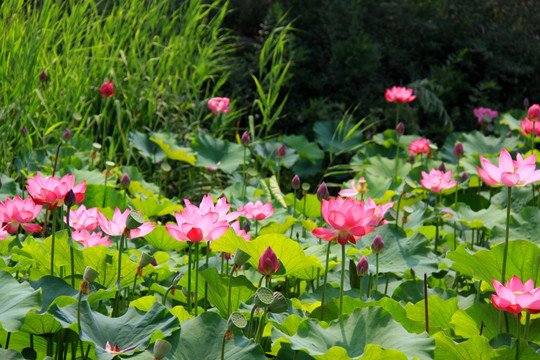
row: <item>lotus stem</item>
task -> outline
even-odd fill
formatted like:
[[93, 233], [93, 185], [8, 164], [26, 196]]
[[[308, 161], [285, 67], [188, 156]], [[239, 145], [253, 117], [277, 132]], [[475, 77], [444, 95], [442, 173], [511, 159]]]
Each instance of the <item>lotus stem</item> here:
[[192, 242], [188, 240], [188, 286], [187, 293], [188, 291], [187, 297], [187, 301], [188, 313], [191, 313], [191, 275], [192, 271], [191, 266], [191, 250]]
[[[375, 285], [372, 291], [373, 293], [373, 290], [378, 290], [379, 271], [379, 252], [377, 252], [376, 255], [376, 268], [375, 281]], [[372, 297], [372, 294], [371, 295]]]
[[165, 293], [162, 299], [162, 305], [164, 305], [165, 307], [166, 303], [166, 300], [168, 295], [171, 290], [172, 286], [168, 288]]
[[343, 306], [343, 296], [344, 288], [343, 290], [344, 285], [345, 265], [345, 260], [346, 256], [345, 245], [342, 245], [342, 267], [340, 283], [340, 297], [339, 316], [343, 315], [342, 314]]
[[195, 245], [195, 288], [194, 293], [195, 291], [194, 297], [195, 317], [197, 317], [198, 313], [198, 284], [199, 276], [198, 278], [199, 272], [199, 242], [196, 242]]
[[523, 337], [526, 342], [528, 339], [528, 335], [530, 324], [530, 314], [527, 310], [526, 321], [525, 327], [524, 330], [524, 335]]
[[[207, 299], [208, 293], [208, 284], [205, 279], [204, 298], [204, 309], [206, 312], [208, 305]], [[205, 263], [207, 269], [208, 267], [209, 258], [210, 248], [210, 240], [206, 245], [206, 258]]]
[[53, 209], [51, 212], [52, 222], [52, 234], [51, 253], [51, 276], [54, 276], [54, 261], [55, 243], [56, 223], [56, 213]]
[[321, 302], [321, 319], [319, 320], [323, 320], [324, 316], [325, 297], [326, 291], [327, 280], [328, 276], [329, 258], [330, 250], [332, 242], [329, 242], [328, 245], [326, 256], [325, 272], [324, 276], [323, 287], [323, 292]]
[[510, 219], [511, 203], [511, 197], [512, 187], [508, 187], [507, 207], [506, 226], [506, 232], [504, 250], [502, 269], [502, 279], [501, 283], [505, 285], [506, 275], [506, 269], [507, 257], [509, 242]]
[[244, 146], [243, 153], [243, 168], [242, 195], [242, 199], [246, 200], [246, 196], [247, 178], [247, 171], [246, 158], [247, 148], [248, 147]]
[[255, 339], [255, 342], [260, 344], [262, 347], [262, 341], [264, 325], [267, 312], [267, 309], [265, 308], [262, 315], [259, 323], [258, 326]]
[[[70, 255], [71, 275], [71, 283], [72, 287], [75, 287], [75, 274], [74, 257], [74, 253], [73, 244], [71, 244], [70, 247]], [[67, 206], [67, 212], [66, 214], [67, 218], [67, 223], [68, 239], [71, 240], [71, 236], [70, 221], [70, 206]]]
[[425, 308], [425, 319], [426, 333], [429, 334], [429, 315], [428, 296], [428, 292], [427, 277], [427, 273], [424, 273], [424, 288]]
[[231, 271], [229, 278], [228, 287], [228, 291], [227, 314], [227, 318], [229, 318], [231, 311], [231, 300], [232, 284], [232, 280], [235, 268], [234, 270], [234, 267]]

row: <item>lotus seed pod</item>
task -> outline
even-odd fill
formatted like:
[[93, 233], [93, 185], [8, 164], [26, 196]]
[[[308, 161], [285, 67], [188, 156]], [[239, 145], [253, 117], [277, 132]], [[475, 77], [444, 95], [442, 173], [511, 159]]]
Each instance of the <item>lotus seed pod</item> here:
[[260, 308], [264, 308], [270, 306], [274, 300], [273, 292], [269, 289], [265, 287], [258, 288], [254, 296], [254, 301], [256, 306]]
[[251, 257], [251, 256], [242, 250], [238, 248], [235, 254], [234, 261], [234, 265], [238, 267], [239, 267], [245, 264]]
[[169, 342], [160, 339], [155, 342], [154, 347], [154, 360], [160, 360], [162, 359], [168, 354], [172, 347], [172, 346]]
[[132, 210], [129, 214], [126, 221], [126, 227], [128, 230], [132, 230], [137, 228], [143, 224], [144, 222], [144, 217], [137, 211]]
[[287, 299], [281, 293], [276, 291], [273, 295], [274, 299], [273, 301], [269, 306], [269, 311], [273, 313], [280, 313], [284, 312], [288, 310], [288, 306]]

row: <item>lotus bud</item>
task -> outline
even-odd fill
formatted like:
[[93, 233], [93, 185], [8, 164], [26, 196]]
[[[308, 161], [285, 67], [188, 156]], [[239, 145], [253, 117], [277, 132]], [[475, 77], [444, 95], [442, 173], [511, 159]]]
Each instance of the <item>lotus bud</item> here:
[[100, 94], [106, 97], [112, 97], [114, 94], [114, 84], [111, 82], [104, 82], [101, 86], [99, 90]]
[[83, 276], [83, 280], [80, 285], [80, 289], [79, 289], [81, 293], [86, 295], [89, 294], [89, 284], [96, 279], [99, 275], [99, 273], [90, 267], [87, 266], [84, 272]]
[[251, 256], [242, 250], [238, 248], [236, 251], [234, 259], [234, 266], [239, 267], [245, 264], [251, 257]]
[[365, 256], [362, 256], [362, 257], [358, 263], [357, 266], [357, 272], [358, 276], [364, 276], [368, 274], [369, 270], [369, 265], [367, 260]]
[[441, 172], [446, 172], [446, 168], [444, 162], [442, 162], [439, 167], [438, 170], [443, 171]]
[[405, 126], [404, 126], [403, 122], [399, 122], [397, 125], [395, 130], [397, 135], [399, 136], [403, 135], [405, 130]]
[[273, 294], [274, 299], [272, 303], [268, 307], [270, 312], [275, 313], [280, 313], [284, 312], [288, 310], [288, 305], [287, 300], [281, 293], [276, 291]]
[[276, 156], [277, 158], [281, 158], [285, 157], [286, 153], [286, 146], [283, 144], [281, 144], [278, 148], [276, 152]]
[[279, 266], [279, 262], [277, 256], [274, 252], [270, 246], [263, 252], [259, 260], [258, 271], [264, 276], [270, 276], [278, 270]]
[[300, 188], [301, 184], [301, 181], [299, 176], [297, 175], [295, 175], [292, 180], [291, 182], [292, 186], [292, 188], [296, 190]]
[[461, 181], [463, 182], [467, 180], [468, 178], [468, 176], [466, 172], [463, 172], [461, 176]]
[[129, 176], [128, 173], [124, 173], [121, 178], [120, 180], [120, 184], [124, 187], [126, 188], [129, 187], [131, 181]]
[[317, 190], [316, 194], [319, 201], [323, 201], [321, 200], [323, 199], [327, 200], [329, 197], [329, 193], [328, 188], [325, 182], [322, 182]]
[[412, 154], [410, 154], [409, 158], [409, 162], [412, 164], [414, 164], [416, 160], [414, 155]]
[[366, 136], [366, 140], [368, 140], [368, 141], [372, 139], [372, 134], [367, 134]]
[[374, 253], [378, 254], [383, 252], [384, 247], [384, 243], [382, 238], [380, 234], [377, 234], [374, 239], [371, 246]]
[[64, 131], [62, 136], [65, 141], [69, 141], [72, 137], [71, 130], [70, 132], [69, 128], [66, 128]]
[[462, 144], [461, 142], [457, 142], [454, 147], [454, 148], [453, 152], [456, 157], [459, 158], [463, 157], [464, 153], [464, 149]]
[[249, 222], [245, 222], [242, 227], [244, 231], [245, 230], [247, 232], [249, 232], [251, 228], [250, 225], [250, 223]]
[[527, 108], [529, 107], [530, 103], [529, 99], [528, 98], [524, 98], [523, 101], [524, 107]]
[[39, 80], [42, 82], [46, 82], [48, 80], [48, 76], [46, 75], [45, 71], [42, 71], [39, 76]]
[[126, 221], [126, 229], [131, 230], [135, 229], [142, 225], [144, 222], [144, 217], [137, 211], [132, 210], [129, 214]]
[[261, 308], [265, 308], [271, 305], [272, 304], [274, 300], [274, 296], [272, 291], [268, 288], [264, 287], [259, 287], [261, 288], [258, 288], [254, 296], [254, 302], [257, 307]]
[[530, 121], [540, 121], [540, 105], [538, 104], [534, 104], [528, 108], [528, 117]]
[[509, 130], [506, 135], [508, 138], [512, 137], [513, 135], [512, 131]]
[[414, 269], [412, 268], [410, 268], [410, 272], [413, 278], [414, 279], [415, 279], [416, 273]]
[[168, 354], [172, 347], [172, 345], [168, 342], [164, 340], [160, 339], [159, 339], [155, 342], [154, 347], [154, 359], [152, 360], [160, 360], [162, 359]]
[[69, 208], [76, 204], [76, 196], [71, 188], [67, 193], [64, 198], [64, 202], [67, 207]]
[[22, 126], [20, 131], [22, 136], [23, 136], [23, 137], [27, 135], [28, 132], [26, 126]]
[[241, 144], [244, 146], [248, 146], [251, 141], [250, 135], [249, 135], [248, 131], [245, 131], [242, 135], [241, 140]]

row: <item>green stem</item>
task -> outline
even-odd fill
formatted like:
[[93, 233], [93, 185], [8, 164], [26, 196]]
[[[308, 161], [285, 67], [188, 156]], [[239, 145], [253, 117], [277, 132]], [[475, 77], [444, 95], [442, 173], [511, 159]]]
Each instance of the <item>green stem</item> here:
[[226, 336], [224, 335], [222, 340], [221, 351], [221, 360], [224, 360], [225, 348]]
[[519, 314], [516, 315], [518, 315], [516, 318], [517, 325], [517, 329], [516, 348], [516, 358], [514, 359], [518, 360], [519, 358], [520, 337], [521, 330], [521, 326], [519, 316]]
[[255, 338], [255, 342], [261, 345], [262, 345], [263, 330], [264, 328], [265, 320], [267, 312], [267, 309], [265, 308], [259, 322]]
[[[72, 287], [75, 287], [75, 274], [74, 257], [74, 253], [73, 244], [70, 244], [70, 255], [71, 275], [71, 281]], [[67, 224], [68, 238], [71, 243], [72, 239], [71, 241], [71, 236], [70, 219], [69, 221], [70, 213], [70, 208], [68, 205], [67, 210], [67, 215], [66, 213], [67, 219]]]
[[439, 198], [439, 194], [436, 194], [435, 198], [434, 211], [436, 215], [436, 229], [434, 245], [434, 252], [436, 253], [437, 251], [439, 239], [439, 216], [437, 207], [440, 199]]
[[508, 187], [507, 209], [506, 224], [506, 233], [504, 249], [503, 261], [502, 268], [502, 279], [501, 283], [505, 285], [506, 276], [506, 269], [507, 257], [509, 242], [509, 230], [510, 222], [511, 200], [511, 195], [512, 187]]
[[328, 244], [327, 252], [326, 257], [325, 271], [323, 285], [323, 290], [321, 304], [321, 319], [319, 320], [323, 320], [324, 316], [325, 297], [326, 291], [327, 280], [328, 276], [329, 258], [330, 250], [332, 242], [330, 241]]
[[363, 297], [363, 276], [360, 276], [359, 290], [360, 298], [361, 300]]
[[162, 297], [162, 305], [166, 306], [164, 305], [166, 305], [166, 300], [169, 292], [170, 292], [172, 287], [170, 287], [166, 290], [166, 294], [165, 292], [163, 299]]
[[459, 182], [460, 178], [459, 172], [460, 164], [460, 159], [461, 158], [457, 157], [456, 175], [456, 179], [457, 181], [456, 186], [454, 203], [456, 204], [458, 201]]
[[136, 272], [135, 274], [132, 290], [131, 296], [131, 300], [133, 301], [135, 296], [135, 291], [136, 287], [137, 277], [138, 276]]
[[188, 288], [187, 301], [188, 313], [191, 313], [191, 275], [192, 271], [191, 266], [191, 250], [192, 242], [188, 240]]
[[52, 235], [51, 254], [51, 276], [54, 276], [54, 261], [55, 243], [56, 223], [56, 211], [52, 210], [51, 212], [52, 222]]
[[234, 271], [234, 267], [231, 271], [228, 284], [228, 300], [227, 305], [227, 318], [229, 318], [231, 311], [231, 298], [232, 286], [232, 282]]
[[[377, 251], [376, 256], [376, 270], [375, 281], [375, 285], [372, 291], [374, 290], [378, 290], [378, 286], [379, 272], [379, 254]], [[372, 297], [372, 294], [371, 295]]]
[[523, 338], [526, 342], [528, 339], [528, 335], [530, 323], [530, 314], [531, 313], [527, 312], [526, 319], [526, 323], [524, 329], [524, 334]]
[[[294, 193], [293, 200], [293, 217], [295, 217], [296, 207], [297, 198], [296, 197], [296, 190], [294, 190], [293, 195]], [[289, 237], [292, 238], [293, 234], [294, 223], [292, 226], [291, 224], [290, 235]]]
[[343, 306], [343, 299], [344, 285], [345, 265], [345, 260], [346, 256], [345, 245], [342, 245], [342, 267], [341, 272], [340, 291], [340, 297], [339, 316], [343, 315], [342, 314]]
[[196, 318], [198, 314], [198, 284], [199, 276], [198, 278], [199, 272], [199, 242], [196, 242], [195, 245], [195, 288], [194, 293], [195, 291], [194, 298], [194, 306], [195, 310], [194, 312]]
[[251, 338], [252, 336], [253, 325], [254, 313], [257, 307], [254, 303], [252, 309], [250, 313], [250, 318], [248, 330], [247, 335], [248, 338]]
[[242, 191], [242, 199], [246, 200], [246, 196], [247, 178], [247, 171], [246, 158], [247, 148], [248, 147], [244, 146], [243, 153], [243, 172]]
[[[207, 302], [208, 294], [208, 284], [205, 280], [204, 299], [204, 310], [206, 311], [208, 307], [208, 300]], [[208, 267], [209, 258], [210, 248], [210, 242], [207, 242], [206, 245], [206, 258], [205, 263], [207, 269]]]
[[396, 145], [395, 169], [394, 180], [395, 178], [397, 182], [398, 173], [399, 161], [399, 141], [400, 135], [396, 134], [397, 140], [396, 139], [397, 144]]
[[404, 192], [402, 192], [399, 197], [398, 199], [396, 213], [396, 220], [395, 227], [397, 230], [398, 226], [399, 217], [400, 205], [401, 201], [404, 194]]
[[78, 303], [77, 314], [77, 320], [79, 336], [79, 340], [81, 352], [81, 356], [82, 358], [84, 354], [82, 336], [82, 328], [80, 318], [80, 312], [82, 297], [82, 291], [79, 291]]

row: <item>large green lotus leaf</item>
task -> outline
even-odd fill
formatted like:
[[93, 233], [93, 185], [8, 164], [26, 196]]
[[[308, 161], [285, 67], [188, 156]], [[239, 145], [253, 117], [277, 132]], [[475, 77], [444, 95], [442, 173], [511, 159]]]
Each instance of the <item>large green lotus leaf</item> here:
[[483, 156], [487, 156], [493, 154], [499, 154], [502, 149], [515, 149], [519, 142], [519, 137], [503, 137], [487, 136], [479, 131], [474, 131], [469, 133], [464, 133], [459, 137], [463, 145], [465, 154], [478, 154]]
[[487, 338], [483, 336], [479, 336], [478, 334], [463, 342], [457, 343], [450, 337], [442, 333], [437, 333], [433, 336], [436, 342], [435, 353], [435, 358], [439, 360], [490, 360], [498, 358], [497, 352], [490, 345]]
[[93, 171], [85, 170], [80, 170], [74, 169], [70, 172], [76, 177], [77, 181], [82, 181], [82, 180], [86, 181], [86, 185], [93, 184], [104, 184], [105, 178], [104, 174], [100, 171], [96, 169], [92, 170]]
[[[111, 287], [117, 279], [118, 273], [118, 252], [110, 249], [104, 246], [96, 246], [83, 249], [84, 264], [97, 271], [99, 275], [95, 282], [100, 284], [107, 288]], [[122, 272], [121, 287], [123, 288], [132, 285], [135, 277], [136, 271], [138, 265], [131, 260], [126, 253], [122, 253]]]
[[317, 160], [322, 160], [324, 157], [324, 151], [320, 149], [316, 143], [309, 142], [307, 138], [303, 135], [286, 135], [282, 137], [283, 142], [289, 146], [295, 149], [298, 154], [302, 157], [310, 160], [312, 164], [315, 164]]
[[[446, 300], [444, 300], [435, 295], [433, 296], [428, 296], [429, 314], [429, 321], [430, 333], [435, 333], [441, 331], [450, 335], [452, 329], [451, 320], [452, 316], [458, 309], [457, 299], [456, 297]], [[405, 307], [407, 313], [407, 317], [418, 322], [425, 322], [425, 300], [421, 300], [415, 304], [408, 303]]]
[[[515, 240], [519, 239], [522, 240], [528, 240], [538, 244], [539, 242], [538, 234], [540, 234], [540, 211], [538, 208], [530, 207], [526, 207], [519, 213], [512, 213], [512, 220], [510, 224], [510, 233], [509, 238]], [[505, 242], [506, 232], [505, 224], [504, 224], [493, 229], [491, 242]]]
[[7, 331], [14, 332], [20, 329], [23, 324], [26, 313], [33, 309], [39, 309], [41, 306], [41, 297], [38, 290], [34, 290], [27, 282], [20, 283], [7, 272], [0, 270], [0, 297], [0, 325]]
[[345, 125], [340, 126], [340, 121], [335, 119], [334, 121], [317, 121], [312, 128], [315, 133], [315, 141], [320, 144], [320, 145], [325, 152], [331, 152], [335, 154], [345, 151], [351, 150], [352, 151], [358, 147], [358, 145], [362, 143], [363, 137], [362, 133], [358, 131], [354, 131], [349, 134], [355, 125], [355, 124], [348, 122], [341, 123]]
[[0, 349], [0, 358], [6, 360], [23, 360], [25, 359], [20, 353], [15, 350], [7, 349], [8, 350], [2, 349]]
[[[132, 131], [129, 135], [130, 140], [134, 147], [139, 150], [140, 154], [156, 162], [161, 161], [167, 156], [160, 146], [156, 146], [156, 142], [152, 141], [151, 138], [152, 134], [147, 133], [143, 133], [136, 131]], [[156, 136], [157, 134], [152, 135]]]
[[[189, 163], [191, 165], [195, 165], [195, 155], [190, 148], [184, 147], [179, 145], [177, 141], [177, 136], [173, 134], [169, 133], [153, 133], [149, 139], [156, 144], [158, 144], [161, 149], [166, 155], [170, 159], [177, 160]], [[156, 161], [160, 161], [160, 160], [156, 158]], [[153, 149], [155, 145], [151, 148]]]
[[195, 165], [203, 167], [212, 167], [223, 170], [224, 172], [233, 173], [244, 161], [244, 148], [242, 145], [233, 143], [226, 140], [219, 139], [207, 134], [197, 136], [191, 146], [194, 151], [198, 153], [197, 159]]
[[294, 148], [287, 148], [285, 156], [279, 159], [279, 162], [276, 157], [276, 153], [278, 149], [283, 143], [266, 141], [267, 142], [263, 142], [255, 143], [254, 148], [255, 152], [264, 162], [263, 166], [277, 165], [278, 161], [280, 166], [285, 166], [286, 168], [290, 168], [295, 164], [299, 157]]
[[324, 269], [319, 261], [314, 255], [306, 256], [300, 244], [284, 235], [280, 234], [273, 234], [261, 235], [248, 243], [241, 237], [235, 235], [231, 228], [224, 236], [212, 242], [212, 249], [215, 251], [222, 251], [234, 254], [238, 248], [244, 251], [250, 255], [249, 263], [255, 268], [258, 268], [259, 259], [263, 252], [270, 246], [283, 265], [286, 271], [283, 275], [293, 275], [298, 278], [310, 280], [317, 276], [317, 268], [324, 272]]
[[165, 225], [157, 225], [155, 229], [149, 234], [144, 237], [147, 242], [158, 249], [164, 251], [169, 251], [177, 249], [183, 249], [187, 247], [187, 242], [174, 239], [167, 231]]
[[[459, 273], [484, 281], [491, 286], [492, 279], [501, 280], [504, 249], [504, 243], [499, 243], [489, 250], [482, 250], [478, 251], [473, 254], [462, 244], [457, 250], [447, 253], [447, 258], [453, 261], [451, 268]], [[532, 242], [521, 240], [509, 242], [506, 273], [506, 281], [515, 275], [524, 281], [532, 278], [535, 284], [540, 280], [540, 262], [538, 261], [540, 254], [540, 247]]]
[[[208, 285], [208, 295], [210, 303], [215, 306], [222, 317], [227, 318], [228, 294], [228, 286], [229, 278], [225, 274], [219, 275], [216, 268], [209, 268], [199, 273], [206, 281]], [[240, 307], [241, 302], [245, 302], [253, 296], [256, 290], [255, 286], [244, 276], [234, 276], [232, 280], [231, 291], [231, 312], [235, 311]]]
[[[205, 312], [193, 319], [189, 319], [183, 322], [181, 330], [176, 332], [166, 340], [171, 343], [172, 347], [170, 351], [163, 359], [168, 360], [221, 359], [221, 346], [223, 337], [226, 331], [226, 321], [221, 318], [218, 314], [211, 312]], [[266, 360], [263, 349], [259, 345], [241, 335], [234, 335], [231, 339], [225, 342], [225, 359], [244, 360]], [[152, 352], [148, 350], [131, 358], [137, 360], [153, 360]]]
[[506, 210], [496, 205], [490, 205], [489, 208], [477, 211], [473, 211], [469, 206], [463, 203], [459, 203], [451, 207], [452, 208], [455, 220], [464, 224], [471, 228], [480, 228], [485, 227], [492, 230], [495, 227], [505, 227], [506, 219]]
[[276, 329], [272, 330], [273, 347], [282, 342], [290, 342], [292, 349], [304, 351], [316, 359], [324, 359], [328, 352], [335, 347], [340, 347], [346, 350], [349, 358], [358, 358], [364, 354], [366, 345], [379, 345], [384, 349], [391, 349], [398, 350], [406, 354], [408, 359], [433, 359], [434, 341], [424, 334], [420, 335], [408, 333], [398, 322], [393, 320], [391, 315], [382, 308], [374, 307], [361, 309], [357, 309], [351, 314], [340, 317], [339, 321], [332, 322], [328, 328], [323, 328], [317, 320], [311, 319], [301, 322], [295, 335], [290, 336]]
[[[391, 272], [402, 273], [411, 268], [412, 268], [418, 273], [430, 273], [434, 271], [438, 268], [438, 258], [431, 250], [426, 247], [429, 243], [426, 237], [418, 232], [409, 238], [401, 228], [395, 229], [394, 225], [388, 224], [377, 228], [372, 232], [359, 240], [356, 245], [359, 250], [371, 246], [376, 235], [380, 234], [384, 242], [384, 252], [379, 255], [379, 272]], [[375, 264], [376, 260], [375, 254], [366, 256], [370, 264]]]
[[[396, 163], [395, 159], [390, 159], [377, 155], [377, 156], [370, 158], [367, 164], [363, 165], [365, 166], [366, 176], [383, 178], [387, 179], [391, 178], [395, 176], [395, 169]], [[399, 162], [398, 171], [398, 177], [404, 178], [408, 175], [412, 168], [411, 164], [403, 160]], [[369, 188], [369, 181], [368, 183], [368, 190]]]
[[76, 298], [78, 295], [79, 291], [67, 284], [64, 280], [54, 276], [47, 275], [43, 277], [36, 281], [30, 281], [30, 284], [34, 289], [39, 290], [41, 287], [42, 301], [42, 307], [40, 313], [46, 312], [48, 308], [54, 301], [57, 297], [62, 296], [66, 296]]
[[[127, 312], [122, 317], [112, 318], [92, 310], [87, 301], [82, 301], [80, 313], [81, 323], [81, 339], [95, 344], [95, 352], [98, 359], [113, 359], [112, 355], [105, 351], [107, 340], [112, 345], [116, 344], [122, 349], [133, 346], [140, 350], [144, 350], [159, 332], [166, 336], [171, 335], [180, 325], [177, 318], [159, 303], [155, 303], [147, 312], [142, 312], [132, 307], [128, 308]], [[77, 319], [78, 304], [72, 304], [61, 308], [53, 304], [49, 311], [63, 326], [78, 332]]]
[[[116, 206], [122, 210], [125, 210], [124, 203], [124, 198], [123, 193], [117, 190], [110, 184], [106, 186], [103, 184], [88, 184], [87, 189], [85, 193], [85, 199], [84, 203], [87, 208], [95, 207], [108, 207], [115, 210]], [[106, 191], [105, 205], [103, 206], [103, 202], [105, 195]]]
[[53, 334], [62, 329], [62, 325], [55, 319], [53, 315], [47, 313], [41, 314], [35, 313], [30, 311], [26, 314], [23, 325], [20, 330], [27, 333], [37, 335]]
[[[312, 194], [308, 194], [301, 198], [296, 200], [296, 212], [308, 218], [320, 219], [321, 215], [321, 201], [319, 201], [316, 195]], [[293, 206], [294, 200], [294, 193], [288, 193], [284, 198], [287, 205], [289, 206]]]
[[11, 178], [4, 174], [0, 174], [0, 181], [2, 182], [2, 186], [0, 189], [0, 201], [5, 202], [6, 197], [12, 197], [15, 195], [20, 194], [20, 191], [18, 191], [18, 186], [16, 182]]
[[175, 204], [170, 200], [163, 197], [159, 200], [155, 197], [142, 198], [139, 196], [130, 200], [133, 205], [135, 210], [140, 210], [142, 215], [146, 217], [150, 217], [167, 215], [182, 211], [183, 207], [180, 205]]
[[280, 234], [285, 234], [291, 227], [292, 226], [298, 222], [297, 218], [293, 217], [287, 217], [285, 221], [275, 222], [271, 222], [260, 229], [259, 233], [260, 235], [277, 233]]

